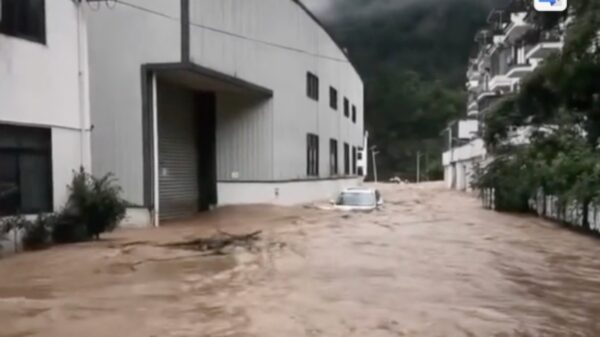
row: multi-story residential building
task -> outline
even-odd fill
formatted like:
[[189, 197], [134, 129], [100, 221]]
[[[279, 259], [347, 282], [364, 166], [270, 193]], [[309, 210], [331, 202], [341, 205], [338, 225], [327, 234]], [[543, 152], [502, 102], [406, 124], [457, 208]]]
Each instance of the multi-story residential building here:
[[[468, 100], [467, 105], [466, 118], [452, 123], [448, 129], [449, 149], [443, 154], [444, 178], [448, 187], [463, 190], [469, 190], [477, 166], [483, 166], [489, 161], [484, 142], [480, 137], [484, 119], [499, 99], [516, 93], [520, 88], [521, 80], [535, 69], [549, 55], [560, 51], [563, 45], [564, 25], [553, 30], [541, 30], [533, 24], [533, 13], [527, 11], [518, 0], [506, 8], [493, 10], [488, 17], [488, 26], [476, 34], [475, 40], [478, 48], [477, 56], [470, 60], [467, 75]], [[513, 131], [510, 142], [519, 143], [526, 141], [527, 129], [518, 129]], [[470, 120], [477, 120], [477, 132], [471, 133], [461, 132], [460, 126]]]
[[81, 5], [78, 1], [62, 0], [1, 0], [0, 5], [0, 216], [20, 214], [33, 214], [58, 210], [62, 207], [68, 196], [67, 186], [71, 180], [73, 171], [82, 167], [90, 169], [90, 124], [88, 86], [86, 28], [82, 15]]
[[297, 0], [121, 0], [87, 10], [89, 22], [91, 113], [94, 130], [92, 136], [92, 167], [95, 174], [114, 173], [122, 186], [126, 199], [137, 206], [138, 222], [145, 223], [190, 215], [217, 205], [256, 203], [289, 204], [330, 197], [336, 190], [360, 182], [358, 158], [364, 158], [363, 83], [344, 50], [310, 12]]

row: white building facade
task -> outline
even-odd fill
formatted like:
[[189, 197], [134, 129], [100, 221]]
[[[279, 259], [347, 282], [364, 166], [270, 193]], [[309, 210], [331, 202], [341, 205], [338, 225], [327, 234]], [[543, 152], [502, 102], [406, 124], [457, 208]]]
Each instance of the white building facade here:
[[86, 28], [78, 2], [63, 0], [2, 0], [0, 7], [0, 217], [21, 214], [33, 214], [57, 211], [64, 205], [68, 196], [67, 186], [70, 182], [74, 171], [82, 167], [90, 170], [90, 126], [86, 42]]
[[[522, 79], [533, 71], [547, 56], [561, 51], [563, 44], [565, 24], [561, 24], [559, 28], [549, 31], [540, 29], [533, 24], [531, 14], [516, 2], [503, 9], [497, 9], [491, 12], [488, 18], [489, 26], [477, 33], [475, 40], [478, 45], [478, 53], [469, 63], [466, 86], [468, 93], [467, 112], [463, 119], [452, 122], [447, 131], [449, 150], [443, 153], [444, 179], [448, 188], [469, 191], [478, 167], [483, 167], [491, 161], [480, 135], [484, 127], [483, 121], [498, 100], [518, 92]], [[514, 144], [521, 144], [526, 141], [527, 129], [514, 130], [510, 140]], [[477, 123], [476, 132], [460, 132], [466, 128], [471, 130], [471, 123]]]
[[163, 220], [187, 216], [219, 205], [257, 203], [291, 204], [329, 198], [343, 187], [359, 184], [367, 167], [359, 167], [359, 158], [365, 158], [363, 82], [344, 51], [318, 21], [300, 2], [291, 0], [124, 0], [87, 9], [89, 39], [92, 136], [92, 166], [94, 174], [114, 173], [122, 186], [127, 200], [134, 205], [129, 214], [137, 214], [137, 222], [151, 224]]

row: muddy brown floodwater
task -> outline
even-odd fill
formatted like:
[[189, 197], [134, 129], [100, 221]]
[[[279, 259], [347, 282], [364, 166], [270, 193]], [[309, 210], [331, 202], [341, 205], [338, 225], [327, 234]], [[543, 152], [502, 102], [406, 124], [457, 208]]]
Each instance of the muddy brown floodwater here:
[[[422, 336], [426, 337], [465, 336], [505, 337], [516, 336], [600, 336], [600, 241], [564, 229], [536, 218], [499, 214], [481, 209], [478, 201], [466, 195], [445, 190], [440, 184], [402, 186], [392, 185], [380, 186], [387, 203], [384, 210], [369, 214], [344, 214], [307, 207], [281, 208], [262, 206], [221, 209], [196, 219], [150, 230], [118, 231], [101, 242], [59, 247], [47, 251], [23, 254], [0, 260], [0, 336], [88, 337], [249, 336], [265, 337], [334, 336]], [[200, 252], [166, 245], [209, 235], [217, 229], [240, 233], [263, 229], [262, 238], [255, 251], [238, 249], [224, 256], [203, 256]]]

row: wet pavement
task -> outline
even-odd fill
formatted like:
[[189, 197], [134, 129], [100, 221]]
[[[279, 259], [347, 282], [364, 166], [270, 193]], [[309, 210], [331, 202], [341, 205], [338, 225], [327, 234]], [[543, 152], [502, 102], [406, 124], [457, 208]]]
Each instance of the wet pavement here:
[[[18, 337], [35, 336], [137, 337], [200, 336], [226, 337], [375, 336], [491, 336], [495, 337], [600, 336], [600, 241], [562, 228], [537, 218], [500, 214], [481, 209], [478, 200], [461, 193], [446, 190], [439, 184], [381, 186], [386, 203], [384, 210], [368, 214], [344, 214], [310, 207], [282, 208], [259, 206], [221, 209], [196, 219], [149, 230], [119, 231], [108, 236], [106, 241], [60, 247], [45, 251], [18, 255], [0, 260], [0, 336]], [[201, 252], [164, 245], [210, 235], [218, 229], [234, 233], [263, 230], [262, 240], [252, 252], [240, 248], [221, 256], [205, 256]]]

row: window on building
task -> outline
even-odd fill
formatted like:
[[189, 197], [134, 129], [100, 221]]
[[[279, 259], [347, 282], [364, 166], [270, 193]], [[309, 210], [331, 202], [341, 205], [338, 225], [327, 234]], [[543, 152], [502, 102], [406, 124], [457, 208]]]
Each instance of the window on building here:
[[361, 161], [361, 166], [358, 166], [357, 169], [357, 174], [360, 176], [364, 176], [364, 165], [366, 165], [366, 161], [363, 161], [363, 153], [364, 151], [362, 147], [359, 147], [357, 150], [357, 161]]
[[338, 144], [337, 140], [333, 139], [330, 139], [330, 174], [331, 176], [335, 176], [339, 174], [338, 167]]
[[319, 99], [319, 81], [318, 77], [314, 74], [308, 71], [307, 76], [307, 96], [310, 98], [318, 101]]
[[352, 174], [355, 175], [356, 175], [357, 169], [357, 151], [356, 147], [353, 146], [352, 149]]
[[357, 115], [356, 106], [354, 105], [352, 105], [352, 122], [355, 123], [356, 123], [356, 119]]
[[46, 129], [0, 125], [0, 216], [20, 214], [28, 214], [52, 211], [51, 149], [50, 130]]
[[350, 150], [349, 145], [348, 143], [344, 143], [344, 174], [346, 175], [350, 175]]
[[338, 108], [338, 92], [334, 87], [330, 87], [330, 107], [335, 110], [339, 109]]
[[45, 0], [0, 0], [0, 33], [17, 37], [45, 44], [46, 40], [45, 15]]
[[312, 134], [307, 134], [307, 176], [318, 177], [319, 175], [319, 136]]
[[344, 115], [345, 117], [349, 117], [350, 115], [350, 111], [349, 105], [350, 107], [349, 100], [346, 98], [344, 98]]

